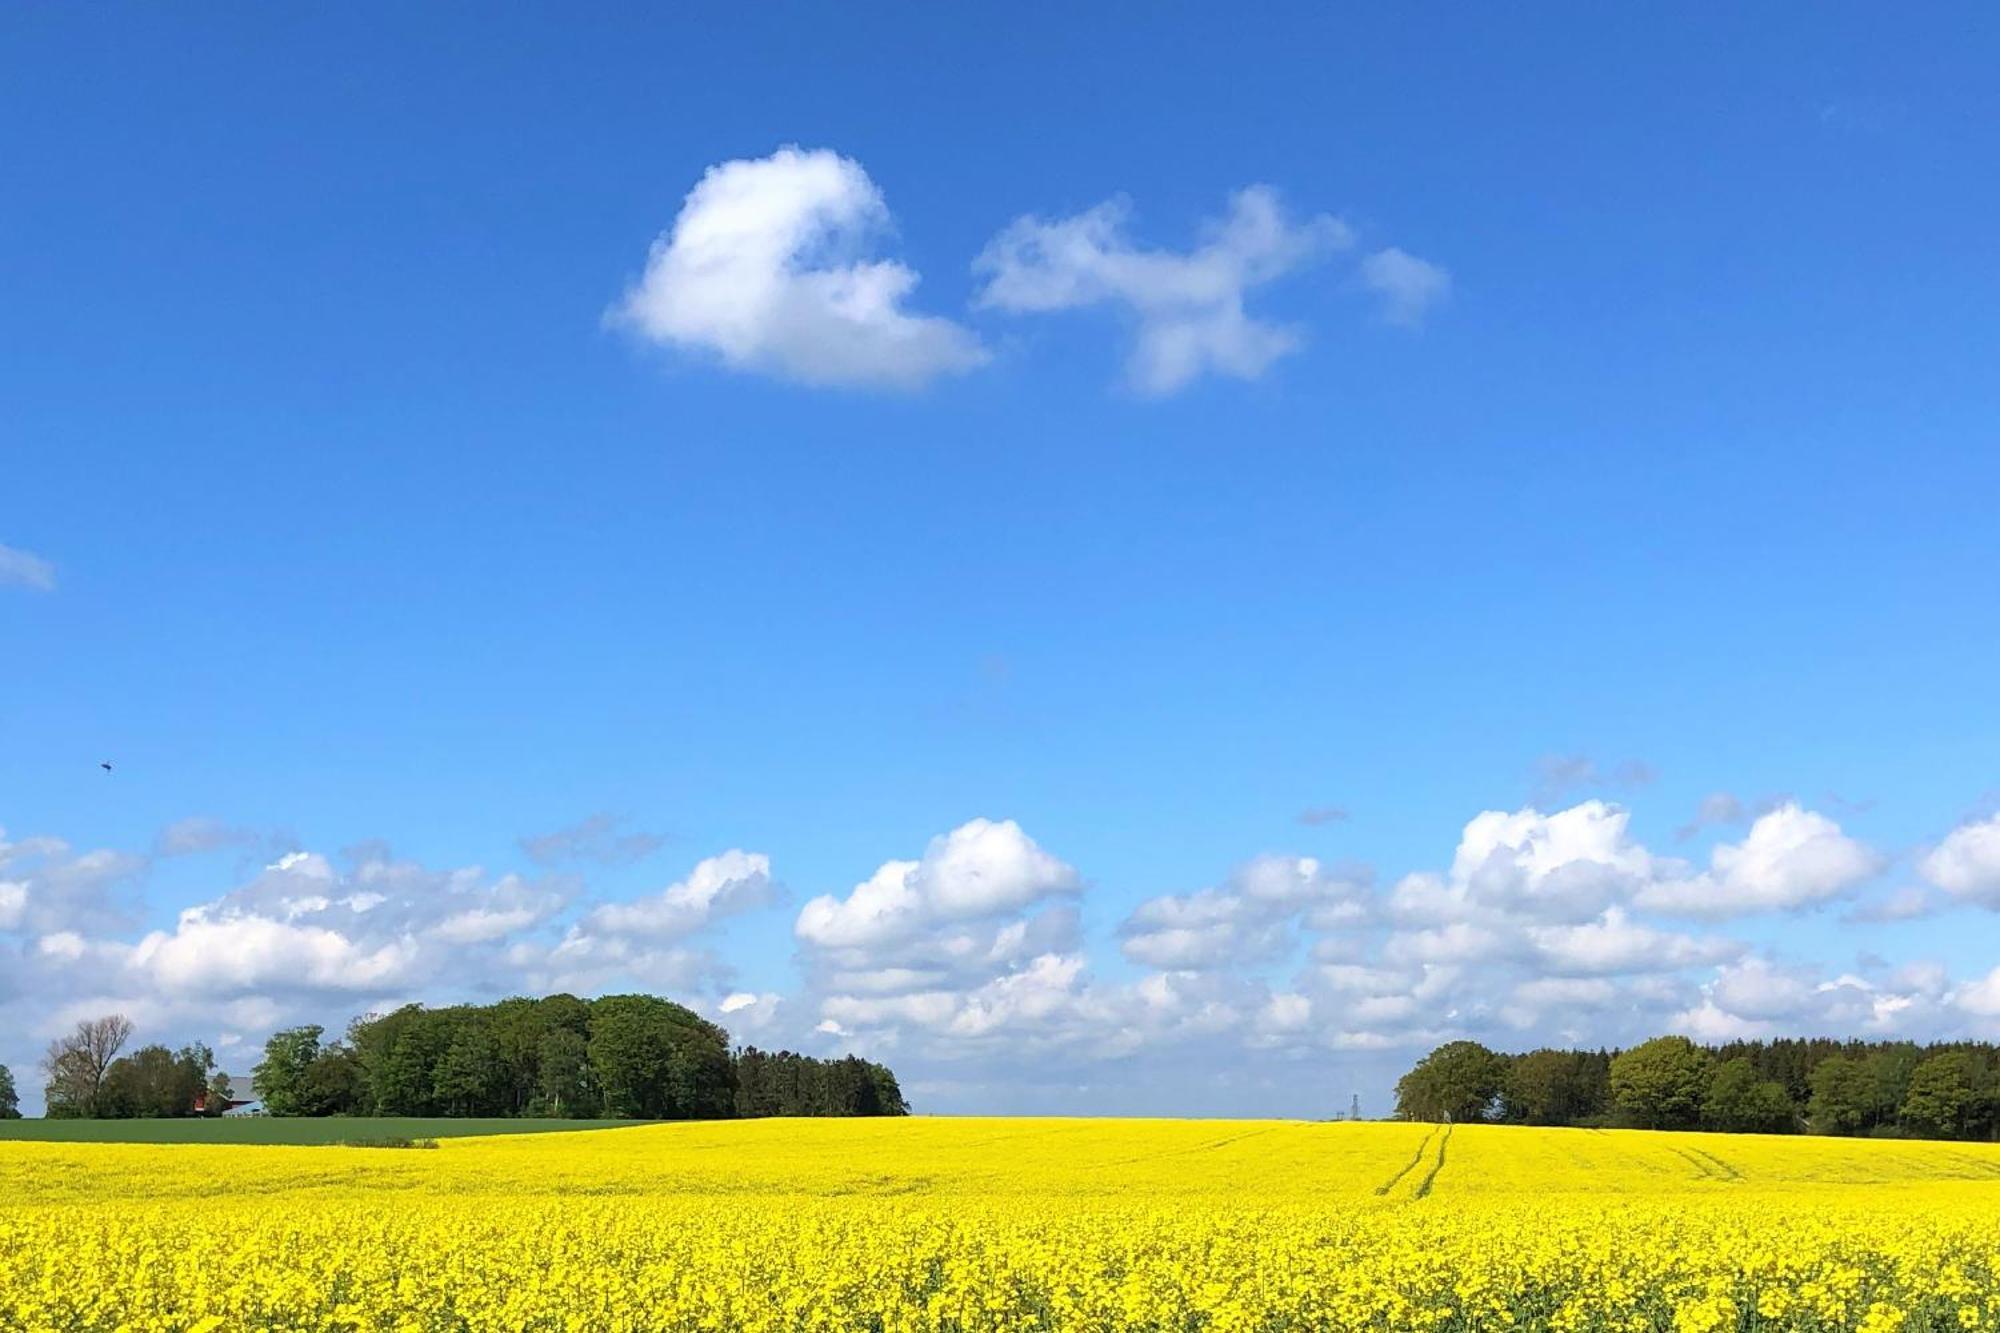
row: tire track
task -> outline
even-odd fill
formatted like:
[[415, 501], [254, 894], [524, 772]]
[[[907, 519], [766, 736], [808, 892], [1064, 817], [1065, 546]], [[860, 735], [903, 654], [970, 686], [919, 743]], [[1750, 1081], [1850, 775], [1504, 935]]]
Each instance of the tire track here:
[[1725, 1175], [1721, 1177], [1733, 1182], [1740, 1181], [1744, 1179], [1741, 1171], [1727, 1161], [1714, 1154], [1698, 1148], [1692, 1148], [1688, 1151], [1706, 1159], [1720, 1169]]
[[1420, 1142], [1414, 1155], [1407, 1163], [1386, 1181], [1375, 1188], [1374, 1192], [1378, 1197], [1387, 1195], [1394, 1187], [1400, 1181], [1422, 1161], [1432, 1137], [1437, 1133], [1436, 1127], [1432, 1126]]
[[1455, 1126], [1447, 1125], [1443, 1136], [1439, 1141], [1436, 1159], [1430, 1170], [1415, 1190], [1413, 1198], [1419, 1199], [1427, 1197], [1431, 1191], [1435, 1180], [1445, 1165], [1447, 1148]]

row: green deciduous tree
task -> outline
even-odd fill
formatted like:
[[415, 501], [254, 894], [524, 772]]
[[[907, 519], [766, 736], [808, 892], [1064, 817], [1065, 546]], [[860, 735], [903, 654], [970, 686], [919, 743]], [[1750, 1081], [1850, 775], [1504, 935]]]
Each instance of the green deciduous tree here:
[[1467, 1121], [1487, 1119], [1501, 1093], [1507, 1073], [1507, 1060], [1479, 1043], [1470, 1041], [1454, 1041], [1433, 1049], [1396, 1085], [1397, 1113], [1401, 1118], [1428, 1121]]
[[1739, 1056], [1717, 1065], [1703, 1102], [1702, 1123], [1707, 1128], [1727, 1132], [1764, 1133], [1790, 1133], [1797, 1127], [1798, 1113], [1783, 1084], [1773, 1080], [1759, 1079], [1750, 1058]]
[[211, 1051], [199, 1042], [174, 1052], [158, 1044], [142, 1047], [112, 1062], [107, 1070], [97, 1100], [97, 1114], [104, 1118], [174, 1118], [203, 1114], [209, 1082], [215, 1068]]
[[1501, 1092], [1502, 1119], [1515, 1123], [1535, 1125], [1573, 1125], [1603, 1114], [1608, 1105], [1608, 1058], [1598, 1053], [1544, 1049], [1511, 1058]]
[[11, 1072], [5, 1065], [0, 1065], [0, 1120], [20, 1119], [17, 1089]]
[[1962, 1138], [1968, 1136], [1978, 1108], [1976, 1072], [1971, 1056], [1964, 1051], [1948, 1051], [1925, 1058], [1911, 1073], [1901, 1111], [1902, 1122], [1917, 1133], [1940, 1138]]
[[1710, 1056], [1684, 1037], [1668, 1036], [1653, 1039], [1621, 1053], [1612, 1060], [1608, 1077], [1614, 1105], [1640, 1127], [1662, 1129], [1691, 1127], [1698, 1122], [1710, 1080]]
[[306, 1086], [307, 1072], [319, 1054], [323, 1029], [317, 1025], [306, 1025], [278, 1031], [267, 1040], [262, 1061], [252, 1070], [253, 1087], [267, 1114], [275, 1116], [294, 1116], [311, 1114]]
[[1877, 1085], [1865, 1061], [1844, 1055], [1832, 1055], [1813, 1066], [1810, 1076], [1811, 1096], [1808, 1107], [1809, 1122], [1816, 1133], [1842, 1135], [1860, 1134], [1873, 1123], [1877, 1104]]

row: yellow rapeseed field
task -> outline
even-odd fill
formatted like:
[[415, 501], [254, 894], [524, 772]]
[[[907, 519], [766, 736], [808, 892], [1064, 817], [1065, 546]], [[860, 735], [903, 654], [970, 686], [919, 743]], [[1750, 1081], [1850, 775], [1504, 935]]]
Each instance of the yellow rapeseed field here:
[[1962, 1330], [2000, 1327], [2000, 1147], [1980, 1145], [1408, 1125], [1252, 1122], [915, 1119], [714, 1123], [446, 1141], [436, 1150], [0, 1143], [0, 1327], [9, 1330], [898, 1330], [1663, 1329]]

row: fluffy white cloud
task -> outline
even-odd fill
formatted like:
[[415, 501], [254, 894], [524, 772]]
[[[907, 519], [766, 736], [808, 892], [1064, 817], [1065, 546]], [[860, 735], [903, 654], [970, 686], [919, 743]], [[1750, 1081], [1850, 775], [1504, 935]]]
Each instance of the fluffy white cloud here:
[[1450, 276], [1443, 267], [1419, 258], [1394, 246], [1370, 254], [1361, 261], [1360, 272], [1362, 283], [1379, 298], [1383, 316], [1388, 322], [1408, 327], [1419, 326], [1431, 310], [1448, 298], [1451, 285]]
[[776, 894], [768, 856], [734, 849], [699, 862], [685, 880], [673, 884], [658, 894], [630, 903], [607, 904], [591, 912], [581, 928], [585, 933], [635, 936], [657, 940], [684, 938], [724, 916], [736, 914], [769, 904]]
[[1959, 899], [2000, 909], [2000, 813], [1986, 820], [1970, 822], [1954, 830], [1919, 861], [1919, 871], [1927, 880]]
[[1597, 920], [1581, 924], [1529, 928], [1529, 936], [1536, 948], [1538, 961], [1549, 974], [1567, 976], [1628, 975], [1677, 970], [1716, 963], [1743, 952], [1741, 946], [1720, 938], [1700, 939], [1655, 929], [1630, 920], [1623, 908], [1611, 907]]
[[1717, 1041], [1805, 1033], [1930, 1037], [1968, 1031], [1967, 1020], [1978, 1017], [1976, 986], [1953, 987], [1941, 968], [1923, 964], [1869, 976], [1845, 973], [1829, 977], [1811, 964], [1786, 965], [1754, 956], [1720, 969], [1701, 989], [1698, 1001], [1666, 1022], [1666, 1026], [1701, 1040]]
[[1120, 925], [1121, 949], [1132, 961], [1163, 969], [1190, 970], [1259, 963], [1284, 954], [1294, 945], [1299, 918], [1324, 929], [1355, 923], [1365, 915], [1366, 877], [1352, 869], [1333, 870], [1311, 857], [1261, 856], [1236, 869], [1225, 884], [1188, 895], [1167, 895], [1143, 902]]
[[1629, 839], [1627, 811], [1593, 799], [1549, 815], [1530, 808], [1512, 813], [1489, 811], [1478, 815], [1465, 826], [1451, 869], [1451, 885], [1464, 898], [1476, 904], [1516, 911], [1535, 919], [1576, 920], [1591, 916], [1655, 873], [1655, 862], [1646, 849]]
[[1838, 898], [1881, 870], [1884, 861], [1865, 845], [1845, 835], [1834, 820], [1787, 802], [1757, 818], [1741, 844], [1720, 844], [1713, 850], [1710, 870], [1698, 875], [1650, 884], [1637, 897], [1639, 905], [1655, 911], [1712, 918], [1811, 907]]
[[911, 388], [982, 364], [988, 356], [971, 333], [951, 320], [910, 312], [904, 305], [919, 281], [916, 273], [899, 262], [864, 257], [870, 241], [891, 228], [883, 196], [859, 163], [829, 151], [784, 147], [766, 158], [733, 160], [710, 168], [688, 196], [671, 230], [655, 240], [643, 275], [613, 314], [656, 343], [716, 355], [731, 368], [772, 374], [813, 385]]
[[995, 237], [973, 264], [986, 281], [977, 299], [980, 306], [1015, 313], [1049, 312], [1101, 305], [1118, 306], [1136, 321], [1135, 344], [1127, 362], [1127, 376], [1137, 391], [1157, 395], [1173, 392], [1206, 372], [1253, 380], [1300, 343], [1297, 330], [1248, 316], [1244, 303], [1249, 290], [1273, 282], [1319, 256], [1352, 245], [1351, 231], [1340, 221], [1324, 214], [1293, 223], [1270, 187], [1254, 185], [1233, 195], [1226, 216], [1208, 225], [1204, 242], [1186, 253], [1140, 248], [1125, 234], [1130, 208], [1123, 200], [1112, 200], [1075, 216], [1051, 221], [1025, 215]]
[[43, 592], [53, 591], [56, 585], [56, 569], [51, 562], [28, 551], [0, 544], [0, 586], [15, 586]]
[[843, 900], [825, 894], [805, 903], [794, 928], [801, 941], [823, 949], [867, 949], [908, 939], [930, 927], [989, 917], [1021, 909], [1049, 897], [1077, 893], [1081, 881], [1074, 868], [1042, 850], [1015, 822], [978, 818], [932, 840], [919, 861], [888, 861]]
[[413, 981], [420, 951], [416, 939], [405, 936], [370, 947], [329, 928], [257, 916], [227, 916], [213, 920], [198, 912], [185, 916], [173, 932], [153, 931], [131, 950], [128, 966], [153, 985], [171, 994], [228, 994], [268, 988], [352, 991], [366, 994], [401, 988]]

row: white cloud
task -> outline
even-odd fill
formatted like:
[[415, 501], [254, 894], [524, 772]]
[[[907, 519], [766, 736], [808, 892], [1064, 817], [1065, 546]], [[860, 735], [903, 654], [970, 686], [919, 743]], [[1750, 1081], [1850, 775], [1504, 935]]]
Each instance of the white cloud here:
[[0, 544], [0, 586], [15, 586], [43, 592], [53, 591], [56, 585], [56, 568], [51, 562], [29, 551]]
[[1533, 808], [1510, 813], [1487, 810], [1465, 825], [1451, 870], [1452, 887], [1475, 903], [1517, 911], [1536, 919], [1579, 920], [1593, 915], [1656, 872], [1654, 857], [1629, 837], [1629, 813], [1618, 807], [1594, 799], [1546, 816]]
[[771, 903], [776, 893], [768, 856], [734, 849], [699, 862], [685, 880], [671, 885], [658, 894], [632, 903], [605, 904], [591, 912], [581, 928], [587, 933], [637, 936], [652, 939], [682, 939], [724, 916], [736, 914]]
[[977, 818], [931, 841], [920, 861], [888, 861], [843, 900], [824, 895], [805, 903], [794, 928], [800, 940], [820, 948], [866, 949], [903, 940], [936, 925], [979, 919], [1020, 909], [1049, 897], [1077, 893], [1082, 883], [1074, 868], [1042, 850], [1015, 822]]
[[1954, 830], [1920, 860], [1918, 867], [1920, 873], [1933, 884], [1960, 899], [1989, 907], [2000, 908], [2000, 813], [1986, 820], [1967, 823]]
[[981, 365], [988, 357], [973, 334], [950, 320], [913, 313], [904, 307], [919, 277], [901, 262], [865, 258], [870, 241], [890, 230], [890, 216], [882, 195], [859, 163], [830, 151], [784, 147], [766, 158], [732, 160], [710, 168], [687, 197], [672, 229], [654, 242], [644, 274], [613, 313], [615, 318], [662, 345], [714, 354], [727, 366], [823, 386], [910, 388]]
[[1150, 899], [1133, 910], [1119, 928], [1123, 953], [1132, 961], [1164, 969], [1187, 970], [1254, 964], [1284, 955], [1293, 945], [1301, 916], [1309, 924], [1327, 929], [1352, 924], [1365, 913], [1366, 875], [1354, 869], [1330, 869], [1313, 857], [1259, 856], [1237, 868], [1223, 885], [1188, 895], [1170, 895]]
[[1361, 261], [1360, 271], [1363, 284], [1380, 299], [1383, 317], [1391, 323], [1407, 327], [1419, 327], [1432, 309], [1447, 299], [1451, 288], [1450, 276], [1444, 268], [1393, 246], [1369, 255]]
[[1582, 924], [1529, 928], [1541, 965], [1554, 975], [1625, 975], [1676, 970], [1718, 962], [1741, 953], [1741, 946], [1719, 938], [1702, 939], [1654, 929], [1631, 920], [1623, 909], [1612, 906], [1596, 920]]
[[406, 936], [370, 947], [331, 929], [255, 916], [237, 916], [209, 919], [199, 913], [185, 916], [173, 932], [155, 931], [144, 937], [131, 951], [128, 965], [160, 990], [173, 994], [226, 994], [271, 987], [372, 993], [404, 986], [414, 980], [419, 953], [416, 941]]
[[1837, 899], [1882, 869], [1883, 859], [1863, 844], [1845, 835], [1832, 819], [1789, 802], [1758, 817], [1741, 844], [1721, 844], [1713, 850], [1710, 869], [1700, 875], [1658, 882], [1641, 891], [1636, 900], [1641, 906], [1661, 912], [1716, 918], [1759, 912], [1797, 910]]
[[1248, 291], [1279, 279], [1317, 257], [1352, 245], [1351, 231], [1339, 220], [1323, 214], [1296, 223], [1287, 218], [1274, 189], [1259, 185], [1235, 193], [1224, 218], [1206, 226], [1204, 243], [1185, 253], [1140, 248], [1125, 235], [1130, 208], [1123, 200], [1111, 200], [1075, 216], [1051, 221], [1024, 215], [992, 240], [973, 265], [987, 279], [976, 301], [980, 306], [1015, 313], [1049, 312], [1103, 305], [1119, 307], [1136, 321], [1135, 342], [1125, 369], [1130, 382], [1140, 393], [1171, 394], [1206, 372], [1253, 380], [1300, 344], [1297, 330], [1251, 317], [1244, 308]]

